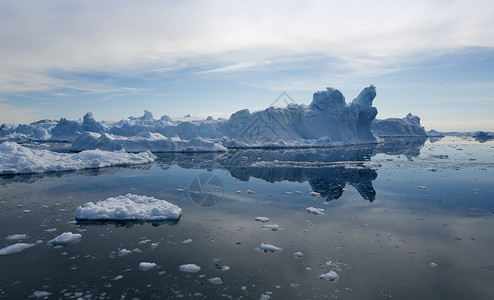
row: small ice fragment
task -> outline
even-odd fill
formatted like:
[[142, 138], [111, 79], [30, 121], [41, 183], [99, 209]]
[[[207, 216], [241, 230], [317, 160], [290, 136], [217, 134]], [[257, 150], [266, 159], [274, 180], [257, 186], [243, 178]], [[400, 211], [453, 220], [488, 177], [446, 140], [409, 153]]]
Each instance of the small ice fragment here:
[[180, 271], [188, 273], [196, 273], [200, 271], [201, 269], [201, 267], [197, 265], [193, 264], [183, 264], [185, 265], [180, 265], [179, 268]]
[[258, 217], [257, 218], [256, 216], [255, 221], [264, 222], [269, 222], [269, 218], [268, 217], [264, 217], [260, 216]]
[[438, 170], [435, 168], [428, 168], [427, 170], [431, 172], [435, 172]]
[[159, 245], [159, 243], [157, 242], [152, 243], [150, 245], [151, 249], [154, 249], [158, 247]]
[[259, 247], [262, 251], [267, 252], [278, 252], [282, 251], [282, 248], [269, 244], [267, 244], [261, 243], [260, 247]]
[[251, 190], [246, 190], [245, 192], [249, 194], [253, 194], [255, 192]]
[[286, 192], [285, 194], [289, 195], [293, 195], [293, 193], [291, 192]]
[[220, 277], [212, 277], [214, 278], [209, 278], [209, 282], [211, 282], [213, 284], [219, 285], [223, 283], [223, 282]]
[[177, 192], [184, 192], [185, 190], [181, 188], [177, 188]]
[[20, 240], [24, 239], [28, 237], [27, 234], [11, 234], [13, 235], [9, 235], [4, 239], [7, 240]]
[[242, 192], [239, 190], [236, 191], [237, 194], [241, 194]]
[[299, 191], [295, 191], [296, 194], [301, 194], [301, 192]]
[[32, 211], [27, 209], [22, 211], [24, 212], [22, 213], [29, 213]]
[[261, 294], [260, 300], [267, 300], [271, 299], [271, 296], [270, 296], [266, 294]]
[[241, 290], [246, 291], [247, 289], [247, 287], [246, 286], [242, 286], [241, 289]]
[[65, 232], [53, 239], [48, 242], [56, 246], [61, 245], [66, 245], [78, 242], [80, 241], [82, 237], [81, 234], [75, 233], [77, 234], [75, 234], [71, 232]]
[[120, 257], [128, 255], [132, 253], [132, 251], [124, 248], [125, 249], [121, 249], [118, 253], [118, 257], [119, 255]]
[[231, 269], [228, 267], [229, 266], [219, 264], [215, 264], [215, 267], [220, 270], [223, 271], [227, 271]]
[[190, 239], [187, 239], [181, 242], [184, 244], [187, 244], [192, 242], [192, 239], [188, 238]]
[[48, 232], [52, 233], [50, 232], [54, 232], [58, 229], [56, 228], [52, 228], [50, 229], [46, 229], [43, 231]]
[[422, 189], [427, 189], [427, 187], [425, 186], [417, 186], [417, 188]]
[[324, 209], [320, 208], [309, 207], [305, 210], [309, 213], [316, 215], [324, 215]]
[[20, 252], [28, 248], [35, 246], [37, 244], [18, 243], [16, 244], [10, 245], [6, 247], [0, 249], [0, 256], [4, 255], [8, 255]]
[[320, 193], [316, 192], [310, 192], [309, 195], [315, 197], [321, 197]]
[[301, 252], [296, 252], [292, 255], [296, 258], [302, 258], [303, 257], [303, 253]]
[[156, 263], [145, 262], [141, 262], [140, 264], [139, 262], [139, 269], [143, 271], [149, 270], [156, 267], [157, 266]]
[[329, 281], [334, 281], [338, 279], [339, 277], [339, 276], [336, 272], [332, 271], [329, 272], [324, 274], [322, 274], [319, 276], [320, 278], [321, 279]]
[[435, 263], [433, 262], [432, 262], [428, 265], [430, 265], [430, 267], [434, 268], [439, 266]]
[[273, 231], [277, 231], [279, 230], [279, 226], [276, 224], [265, 224], [267, 225], [262, 225], [262, 228], [265, 229], [269, 229]]
[[123, 278], [123, 275], [119, 275], [114, 278], [113, 279], [114, 281], [119, 280]]
[[34, 297], [39, 298], [43, 298], [48, 297], [53, 294], [52, 293], [45, 291], [35, 291], [33, 294]]

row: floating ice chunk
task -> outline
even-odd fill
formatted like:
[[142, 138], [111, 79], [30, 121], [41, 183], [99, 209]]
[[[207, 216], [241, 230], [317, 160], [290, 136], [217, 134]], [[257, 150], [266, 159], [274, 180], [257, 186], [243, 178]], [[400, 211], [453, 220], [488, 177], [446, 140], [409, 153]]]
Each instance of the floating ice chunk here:
[[255, 191], [249, 190], [244, 191], [248, 194], [253, 194], [254, 192]]
[[139, 269], [143, 271], [145, 271], [155, 268], [157, 266], [156, 263], [144, 262], [140, 262], [139, 265]]
[[214, 278], [209, 278], [209, 282], [211, 282], [213, 284], [219, 285], [223, 283], [223, 282], [220, 277], [212, 277]]
[[257, 218], [256, 216], [255, 221], [264, 222], [269, 222], [270, 219], [268, 217], [264, 217], [260, 216], [258, 217]]
[[433, 262], [432, 262], [428, 265], [431, 265], [429, 266], [433, 268], [438, 267], [438, 264], [437, 264]]
[[215, 267], [220, 270], [222, 271], [226, 271], [230, 270], [229, 266], [226, 265], [216, 264], [215, 263]]
[[58, 153], [53, 151], [32, 149], [21, 146], [14, 142], [5, 142], [0, 145], [0, 174], [20, 174], [37, 173], [61, 171], [70, 171], [82, 169], [98, 168], [122, 165], [132, 165], [152, 162], [158, 158], [149, 151], [135, 154], [123, 152], [112, 152], [97, 150], [93, 150], [83, 151], [79, 153]]
[[72, 244], [80, 241], [82, 237], [81, 234], [69, 232], [64, 232], [58, 236], [48, 242], [56, 246]]
[[35, 291], [33, 294], [34, 297], [39, 298], [43, 298], [48, 297], [52, 295], [52, 293], [45, 291]]
[[26, 239], [28, 237], [27, 234], [12, 234], [14, 235], [9, 235], [4, 239], [9, 240], [19, 240]]
[[282, 248], [269, 244], [267, 244], [261, 243], [260, 247], [259, 247], [262, 251], [267, 252], [278, 252], [282, 251]]
[[338, 279], [339, 277], [340, 276], [336, 273], [337, 272], [331, 271], [330, 272], [323, 274], [320, 275], [319, 278], [325, 280], [330, 281], [334, 281]]
[[265, 224], [267, 225], [262, 225], [262, 228], [265, 229], [269, 229], [273, 231], [277, 231], [279, 230], [279, 226], [276, 224]]
[[305, 210], [309, 213], [316, 215], [324, 215], [325, 213], [324, 214], [324, 209], [320, 208], [309, 207]]
[[293, 195], [293, 192], [288, 192], [290, 191], [286, 192], [285, 194], [289, 195]]
[[236, 191], [237, 194], [241, 194], [242, 192], [239, 190]]
[[125, 249], [121, 249], [118, 253], [118, 256], [122, 257], [123, 256], [129, 255], [130, 254], [134, 252], [130, 250], [123, 248]]
[[185, 190], [181, 188], [177, 188], [177, 192], [184, 192]]
[[260, 300], [267, 300], [271, 299], [271, 296], [270, 296], [266, 294], [261, 294]]
[[116, 276], [116, 277], [112, 279], [114, 281], [122, 279], [124, 276], [123, 275], [120, 275]]
[[201, 269], [201, 267], [197, 265], [193, 264], [183, 264], [185, 265], [180, 265], [179, 268], [180, 271], [188, 273], [196, 273], [200, 271]]
[[49, 228], [51, 229], [46, 229], [43, 231], [48, 232], [53, 232], [57, 231], [57, 228]]
[[438, 169], [434, 168], [428, 168], [427, 171], [434, 172], [438, 171]]
[[320, 193], [316, 192], [310, 192], [309, 195], [313, 197], [321, 197]]
[[188, 238], [190, 239], [187, 239], [181, 242], [184, 244], [187, 244], [192, 242], [192, 239]]
[[422, 189], [427, 189], [427, 186], [417, 186], [417, 188]]
[[95, 204], [92, 202], [88, 202], [82, 206], [78, 207], [76, 210], [75, 218], [78, 220], [176, 220], [180, 218], [181, 214], [181, 208], [166, 201], [157, 199], [153, 197], [142, 196], [128, 193], [125, 196], [111, 197], [103, 201], [100, 201]]
[[151, 249], [154, 249], [158, 247], [160, 243], [159, 242], [155, 242], [150, 244]]
[[292, 255], [296, 258], [302, 258], [303, 257], [303, 253], [301, 252], [296, 252]]
[[0, 256], [4, 255], [8, 255], [20, 252], [28, 248], [35, 246], [36, 244], [19, 243], [15, 243], [17, 244], [10, 245], [6, 247], [0, 249]]

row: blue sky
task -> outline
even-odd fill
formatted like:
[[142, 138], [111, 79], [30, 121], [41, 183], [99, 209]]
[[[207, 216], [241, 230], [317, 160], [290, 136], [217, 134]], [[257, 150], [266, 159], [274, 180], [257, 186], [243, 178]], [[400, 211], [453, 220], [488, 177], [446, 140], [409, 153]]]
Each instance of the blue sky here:
[[378, 118], [403, 117], [410, 112], [421, 117], [426, 129], [449, 131], [494, 130], [494, 4], [489, 1], [193, 1], [0, 1], [0, 122], [25, 123], [45, 118], [79, 119], [90, 110], [97, 120], [114, 120], [141, 115], [146, 108], [157, 118], [165, 114], [175, 118], [185, 115], [227, 117], [236, 110], [247, 108], [252, 111], [267, 108], [284, 90], [298, 103], [309, 104], [315, 91], [331, 87], [339, 88], [350, 102], [368, 84], [376, 85], [378, 93], [373, 105], [379, 110]]

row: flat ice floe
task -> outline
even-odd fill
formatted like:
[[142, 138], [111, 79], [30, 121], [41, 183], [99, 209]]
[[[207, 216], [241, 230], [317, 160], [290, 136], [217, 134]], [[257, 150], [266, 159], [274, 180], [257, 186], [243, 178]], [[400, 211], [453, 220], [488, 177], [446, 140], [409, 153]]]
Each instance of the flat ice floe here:
[[64, 232], [55, 238], [49, 241], [49, 243], [54, 244], [52, 245], [59, 246], [66, 245], [75, 243], [80, 241], [82, 237], [81, 234], [69, 232]]
[[145, 271], [155, 268], [157, 266], [156, 263], [145, 262], [141, 262], [140, 264], [139, 262], [139, 269]]
[[255, 218], [255, 221], [264, 222], [262, 223], [266, 222], [269, 222], [270, 219], [267, 217], [266, 217], [259, 216]]
[[83, 151], [79, 153], [58, 153], [53, 151], [32, 149], [21, 146], [14, 142], [5, 142], [0, 145], [0, 175], [13, 174], [24, 174], [63, 171], [71, 171], [83, 169], [99, 168], [113, 166], [131, 165], [147, 163], [155, 161], [158, 158], [148, 151], [134, 154], [123, 151], [117, 152], [111, 152], [98, 150], [93, 150]]
[[9, 235], [4, 239], [9, 240], [19, 240], [26, 239], [28, 237], [27, 234], [12, 234], [14, 235]]
[[325, 280], [330, 281], [334, 281], [338, 279], [339, 277], [340, 276], [336, 273], [337, 272], [331, 271], [330, 272], [323, 274], [320, 275], [319, 278]]
[[265, 224], [267, 225], [262, 225], [263, 230], [264, 229], [268, 229], [274, 231], [278, 231], [280, 229], [278, 225], [276, 224]]
[[0, 249], [0, 256], [14, 254], [22, 251], [28, 248], [35, 246], [35, 244], [21, 243], [15, 243], [17, 244], [10, 245], [6, 247]]
[[132, 220], [153, 221], [178, 220], [181, 215], [181, 208], [164, 200], [160, 200], [153, 197], [142, 196], [129, 193], [123, 196], [111, 197], [97, 203], [89, 202], [77, 208], [75, 214], [76, 220], [95, 220], [99, 221], [108, 220]]
[[219, 277], [212, 277], [214, 278], [209, 278], [209, 282], [211, 282], [213, 284], [219, 285], [223, 283], [222, 279]]
[[324, 215], [324, 209], [320, 208], [309, 207], [305, 210], [309, 213], [316, 215]]
[[197, 265], [193, 264], [183, 264], [185, 265], [180, 265], [179, 268], [180, 271], [188, 273], [196, 273], [200, 271], [201, 269], [201, 267]]
[[267, 244], [261, 243], [259, 249], [265, 252], [278, 252], [282, 251], [282, 248], [275, 246], [271, 244]]

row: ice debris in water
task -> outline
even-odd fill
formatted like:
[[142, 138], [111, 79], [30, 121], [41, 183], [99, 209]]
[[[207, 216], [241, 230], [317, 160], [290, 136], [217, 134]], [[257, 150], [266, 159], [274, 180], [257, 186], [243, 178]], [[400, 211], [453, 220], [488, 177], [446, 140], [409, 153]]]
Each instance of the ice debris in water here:
[[73, 244], [80, 241], [82, 237], [81, 234], [69, 232], [64, 232], [58, 236], [48, 242], [56, 246]]
[[309, 213], [316, 215], [324, 215], [324, 209], [320, 208], [309, 207], [305, 210]]
[[197, 265], [193, 264], [183, 264], [185, 265], [180, 265], [179, 268], [180, 271], [188, 273], [196, 273], [200, 271], [201, 269], [201, 267]]
[[140, 264], [139, 262], [139, 269], [144, 271], [149, 270], [156, 267], [157, 266], [156, 263], [145, 262], [141, 262]]
[[223, 283], [222, 279], [219, 277], [212, 277], [214, 278], [209, 278], [209, 282], [211, 282], [213, 284], [219, 285]]
[[279, 226], [276, 224], [265, 224], [267, 225], [262, 225], [262, 228], [265, 229], [269, 229], [273, 231], [277, 231], [279, 230]]
[[431, 265], [429, 266], [433, 268], [438, 267], [438, 264], [437, 264], [433, 262], [432, 262], [428, 265]]
[[52, 293], [45, 291], [34, 291], [33, 296], [36, 298], [44, 298], [48, 297], [52, 295]]
[[188, 238], [190, 239], [187, 239], [181, 242], [184, 244], [187, 244], [192, 242], [192, 239]]
[[78, 220], [160, 220], [175, 220], [180, 218], [181, 214], [181, 208], [164, 200], [160, 200], [153, 197], [142, 196], [129, 193], [123, 196], [111, 197], [103, 201], [99, 201], [95, 204], [92, 202], [88, 202], [82, 206], [78, 207], [76, 210], [75, 218]]
[[310, 192], [309, 195], [313, 197], [321, 197], [320, 193], [316, 192], [312, 191], [314, 192]]
[[261, 294], [260, 300], [267, 300], [271, 299], [271, 296], [270, 296], [266, 294]]
[[334, 281], [338, 279], [339, 277], [340, 276], [336, 273], [337, 272], [331, 271], [330, 272], [323, 274], [320, 275], [319, 278], [325, 280], [330, 281]]
[[0, 249], [0, 256], [13, 254], [16, 253], [20, 252], [28, 248], [35, 246], [36, 244], [19, 243], [15, 243], [17, 244], [10, 245], [6, 247]]
[[9, 235], [4, 239], [7, 240], [20, 240], [25, 239], [27, 238], [27, 234], [11, 234], [13, 235]]
[[270, 219], [268, 217], [264, 217], [260, 216], [258, 217], [257, 218], [256, 216], [255, 221], [264, 222], [269, 222]]
[[125, 249], [122, 249], [118, 252], [118, 256], [122, 257], [123, 256], [129, 255], [129, 254], [133, 253], [132, 251], [124, 248]]
[[261, 243], [259, 249], [265, 252], [278, 252], [282, 251], [282, 248], [275, 246], [271, 244], [267, 244]]
[[297, 258], [302, 258], [303, 257], [303, 253], [301, 252], [296, 252], [292, 255]]

